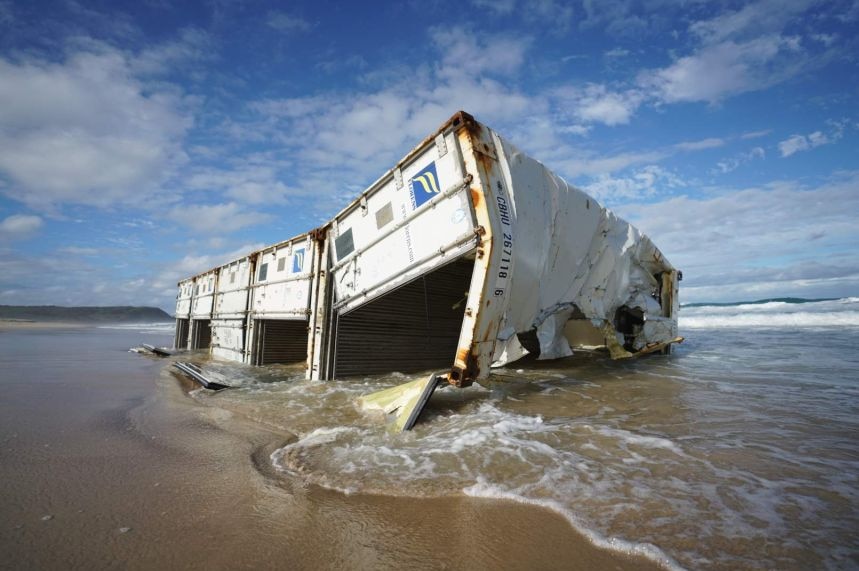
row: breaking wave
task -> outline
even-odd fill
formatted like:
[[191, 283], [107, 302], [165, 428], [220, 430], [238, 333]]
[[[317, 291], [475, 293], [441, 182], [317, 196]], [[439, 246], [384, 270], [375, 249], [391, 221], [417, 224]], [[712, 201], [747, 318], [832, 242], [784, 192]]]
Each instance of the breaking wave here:
[[109, 329], [162, 334], [168, 333], [173, 333], [175, 326], [174, 322], [152, 322], [150, 323], [123, 323], [99, 325], [97, 328], [102, 329]]
[[762, 303], [744, 303], [733, 305], [699, 305], [681, 308], [679, 322], [680, 328], [750, 328], [843, 327], [859, 327], [859, 297], [850, 297], [832, 300], [808, 301], [793, 300], [789, 301], [769, 301]]

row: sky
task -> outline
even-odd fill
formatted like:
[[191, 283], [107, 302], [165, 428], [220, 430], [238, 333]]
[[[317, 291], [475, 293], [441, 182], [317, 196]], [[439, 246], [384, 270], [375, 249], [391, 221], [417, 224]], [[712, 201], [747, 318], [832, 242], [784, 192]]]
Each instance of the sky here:
[[482, 0], [390, 2], [135, 1], [55, 2], [0, 0], [0, 304], [151, 305], [173, 311], [177, 280], [322, 225], [460, 108], [646, 232], [683, 275], [682, 302], [735, 301], [785, 296], [838, 297], [859, 295], [859, 0], [760, 0], [751, 2], [670, 0]]

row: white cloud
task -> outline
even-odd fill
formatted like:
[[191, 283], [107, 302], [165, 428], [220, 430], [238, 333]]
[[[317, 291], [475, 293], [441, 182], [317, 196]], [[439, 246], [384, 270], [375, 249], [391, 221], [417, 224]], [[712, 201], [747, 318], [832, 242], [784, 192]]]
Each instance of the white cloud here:
[[619, 58], [627, 56], [630, 52], [628, 50], [618, 47], [617, 47], [607, 51], [603, 53], [604, 57], [609, 58]]
[[823, 134], [821, 131], [817, 131], [808, 135], [808, 139], [811, 146], [813, 148], [821, 145], [828, 144], [832, 142], [827, 135]]
[[550, 31], [561, 34], [567, 32], [573, 20], [574, 12], [570, 3], [564, 0], [530, 0], [527, 2], [523, 3], [523, 11], [525, 19], [529, 21], [547, 26]]
[[161, 74], [173, 71], [178, 67], [194, 64], [199, 68], [199, 62], [213, 59], [215, 50], [212, 40], [206, 32], [195, 28], [188, 28], [180, 32], [179, 38], [149, 46], [134, 57], [129, 58], [130, 69], [136, 74]]
[[830, 47], [836, 42], [838, 38], [838, 34], [829, 34], [822, 33], [818, 34], [812, 34], [811, 38], [821, 43], [826, 47]]
[[301, 32], [306, 32], [312, 28], [311, 23], [299, 16], [280, 11], [273, 11], [268, 14], [266, 22], [268, 26], [276, 30], [284, 33]]
[[761, 130], [743, 133], [740, 137], [741, 139], [745, 140], [763, 137], [771, 133], [772, 131], [770, 128], [765, 130]]
[[490, 36], [480, 35], [461, 27], [447, 28], [436, 27], [430, 30], [430, 39], [442, 56], [442, 65], [438, 72], [441, 77], [457, 77], [463, 75], [473, 75], [490, 74], [509, 75], [519, 71], [525, 60], [525, 54], [531, 42], [529, 38], [520, 38], [504, 35]]
[[771, 35], [742, 42], [727, 41], [703, 47], [693, 54], [679, 58], [667, 67], [641, 73], [638, 80], [642, 87], [654, 90], [658, 100], [667, 103], [690, 102], [703, 102], [716, 103], [728, 96], [764, 88], [784, 80], [798, 72], [804, 61], [793, 40], [776, 35]]
[[658, 151], [635, 153], [620, 153], [615, 155], [601, 156], [585, 152], [579, 153], [564, 152], [562, 156], [551, 162], [553, 170], [572, 178], [583, 175], [592, 176], [607, 175], [631, 166], [660, 161], [668, 155], [664, 152]]
[[638, 38], [642, 35], [656, 28], [662, 20], [659, 10], [654, 10], [649, 13], [645, 13], [646, 3], [632, 2], [628, 0], [584, 0], [581, 5], [584, 12], [584, 17], [579, 24], [583, 28], [591, 28], [603, 26], [606, 33], [613, 36]]
[[58, 248], [58, 252], [78, 256], [97, 256], [101, 251], [97, 248], [86, 247], [72, 246]]
[[27, 237], [33, 234], [43, 226], [43, 221], [39, 216], [29, 215], [22, 215], [12, 215], [0, 221], [0, 238], [15, 239], [19, 239]]
[[691, 33], [697, 36], [706, 43], [717, 43], [730, 38], [740, 38], [764, 35], [769, 33], [781, 31], [787, 23], [813, 5], [815, 0], [761, 0], [754, 2], [748, 3], [738, 10], [725, 12], [708, 20], [697, 21], [692, 23], [689, 28]]
[[204, 254], [190, 253], [161, 267], [151, 280], [151, 287], [157, 291], [162, 291], [165, 298], [172, 298], [175, 294], [175, 287], [179, 280], [201, 273], [245, 256], [264, 247], [263, 243], [252, 243], [241, 245], [230, 250], [216, 253]]
[[786, 139], [779, 142], [778, 145], [782, 157], [788, 157], [798, 152], [805, 151], [821, 146], [831, 144], [836, 142], [842, 138], [847, 121], [842, 120], [840, 121], [827, 121], [830, 128], [830, 133], [825, 133], [819, 130], [806, 135], [800, 134], [795, 134]]
[[368, 83], [366, 89], [347, 93], [331, 92], [302, 98], [266, 99], [250, 103], [248, 108], [256, 114], [255, 120], [236, 126], [239, 133], [279, 142], [282, 146], [278, 153], [295, 161], [284, 191], [290, 195], [313, 196], [313, 207], [327, 215], [341, 207], [414, 145], [435, 129], [456, 110], [463, 109], [494, 125], [520, 126], [514, 118], [547, 116], [550, 102], [544, 98], [529, 96], [510, 84], [524, 64], [531, 39], [487, 35], [462, 28], [434, 29], [428, 33], [439, 54], [439, 63], [414, 68], [407, 74]]
[[555, 90], [554, 94], [573, 116], [580, 121], [586, 123], [601, 123], [611, 126], [628, 123], [630, 119], [642, 101], [643, 97], [641, 93], [635, 90], [630, 90], [623, 92], [610, 91], [606, 86], [597, 84], [588, 84], [584, 88], [570, 87], [565, 87]]
[[781, 153], [782, 157], [787, 157], [804, 150], [811, 148], [807, 137], [803, 135], [794, 135], [778, 143], [778, 146]]
[[740, 153], [732, 157], [726, 158], [718, 162], [713, 172], [724, 174], [731, 172], [744, 164], [757, 159], [764, 159], [766, 155], [765, 150], [761, 147], [758, 146], [751, 149], [749, 151]]
[[658, 194], [664, 194], [666, 190], [683, 187], [687, 184], [676, 174], [656, 165], [649, 165], [625, 177], [613, 177], [609, 175], [600, 175], [592, 182], [584, 186], [584, 190], [598, 200], [610, 203], [619, 200], [635, 200], [654, 196]]
[[119, 203], [140, 203], [146, 201], [184, 158], [180, 143], [191, 122], [183, 109], [183, 102], [174, 89], [152, 88], [134, 77], [130, 59], [120, 51], [103, 48], [98, 51], [74, 53], [59, 63], [30, 59], [15, 62], [0, 58], [0, 159], [0, 176], [10, 181], [2, 192], [35, 208], [49, 208], [62, 202], [101, 206]]
[[805, 187], [792, 183], [776, 182], [760, 187], [736, 190], [728, 189], [702, 197], [679, 196], [655, 203], [629, 203], [615, 209], [650, 236], [672, 263], [684, 271], [683, 298], [713, 296], [713, 290], [702, 290], [696, 293], [695, 289], [723, 284], [720, 297], [731, 299], [748, 298], [756, 287], [766, 285], [775, 291], [784, 279], [782, 294], [789, 293], [815, 296], [822, 284], [800, 288], [793, 282], [800, 276], [787, 270], [796, 264], [812, 262], [838, 268], [858, 268], [859, 264], [854, 245], [859, 241], [859, 233], [855, 221], [859, 216], [859, 170], [841, 175], [815, 187]]
[[184, 187], [193, 190], [218, 191], [238, 202], [248, 204], [264, 204], [269, 205], [284, 204], [288, 196], [300, 193], [288, 187], [280, 180], [281, 174], [274, 164], [254, 164], [249, 161], [240, 161], [231, 168], [208, 168], [199, 170], [184, 180]]
[[558, 127], [558, 131], [562, 133], [567, 133], [579, 136], [584, 136], [588, 135], [591, 129], [590, 127], [582, 125], [574, 124], [575, 125], [563, 126]]
[[516, 6], [516, 0], [471, 0], [472, 5], [478, 8], [487, 9], [497, 14], [506, 15], [510, 14]]
[[219, 204], [207, 204], [187, 205], [174, 207], [168, 214], [169, 218], [194, 232], [205, 234], [227, 234], [251, 225], [267, 223], [273, 218], [271, 215], [262, 213], [245, 211], [240, 205], [234, 202]]
[[[529, 0], [518, 3], [519, 9], [516, 13], [517, 17], [526, 22], [540, 25], [546, 30], [556, 33], [564, 33], [569, 29], [574, 15], [574, 11], [570, 3], [563, 0]], [[491, 11], [495, 16], [510, 16], [517, 7], [517, 0], [470, 0], [470, 3], [478, 9]]]
[[724, 145], [725, 141], [719, 138], [708, 138], [703, 140], [678, 143], [674, 145], [678, 150], [687, 151], [693, 151], [710, 149], [720, 147]]

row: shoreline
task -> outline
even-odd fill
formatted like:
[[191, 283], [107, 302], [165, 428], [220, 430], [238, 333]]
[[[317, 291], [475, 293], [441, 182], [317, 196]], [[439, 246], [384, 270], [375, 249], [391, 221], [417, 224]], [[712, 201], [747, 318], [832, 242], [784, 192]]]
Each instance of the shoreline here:
[[[122, 350], [137, 334], [89, 329], [81, 335], [50, 335], [34, 344], [21, 323], [15, 325], [20, 337], [5, 331], [4, 399], [0, 403], [0, 433], [6, 434], [0, 476], [9, 485], [0, 499], [0, 548], [12, 568], [124, 567], [129, 569], [184, 568], [397, 569], [590, 569], [649, 570], [667, 569], [646, 557], [597, 546], [560, 514], [544, 507], [498, 498], [475, 498], [455, 489], [448, 496], [429, 498], [344, 493], [306, 482], [301, 476], [277, 472], [269, 459], [272, 450], [291, 440], [289, 434], [217, 405], [217, 401], [202, 403], [188, 395], [182, 380], [170, 371], [168, 361], [144, 359]], [[43, 329], [83, 325], [48, 323], [34, 326]]]
[[306, 480], [299, 475], [278, 470], [269, 459], [273, 452], [296, 439], [295, 435], [261, 423], [238, 412], [194, 399], [188, 392], [197, 388], [177, 377], [173, 387], [163, 387], [169, 392], [181, 393], [182, 405], [196, 410], [223, 433], [233, 435], [247, 432], [269, 434], [269, 441], [252, 449], [244, 458], [249, 466], [265, 481], [284, 491], [302, 489], [312, 504], [320, 503], [339, 513], [335, 519], [348, 521], [352, 513], [370, 510], [383, 514], [378, 530], [379, 538], [391, 533], [390, 528], [399, 528], [398, 537], [433, 541], [424, 549], [432, 550], [432, 543], [459, 545], [451, 560], [438, 559], [428, 560], [429, 568], [568, 569], [574, 570], [611, 569], [618, 571], [663, 571], [683, 569], [657, 548], [601, 536], [597, 533], [580, 529], [563, 510], [525, 498], [472, 495], [463, 490], [440, 496], [422, 497], [361, 492], [352, 493]]
[[46, 329], [58, 329], [83, 328], [96, 327], [94, 323], [55, 321], [46, 321], [24, 320], [0, 318], [0, 330], [23, 330]]
[[[386, 555], [416, 550], [435, 554], [435, 558], [426, 558], [422, 563], [394, 560], [379, 564], [374, 553], [372, 564], [346, 565], [352, 568], [393, 568], [404, 566], [421, 569], [426, 568], [569, 569], [574, 570], [613, 569], [619, 571], [664, 571], [678, 568], [668, 561], [658, 562], [659, 554], [644, 547], [610, 539], [600, 540], [581, 531], [562, 513], [545, 505], [513, 498], [471, 496], [462, 490], [445, 496], [425, 497], [402, 496], [360, 492], [351, 493], [304, 480], [300, 476], [277, 470], [270, 460], [270, 454], [296, 437], [264, 425], [239, 413], [200, 402], [190, 397], [181, 382], [174, 383], [189, 409], [196, 409], [224, 435], [248, 434], [251, 441], [266, 433], [268, 441], [244, 454], [244, 461], [263, 481], [288, 494], [302, 495], [312, 509], [323, 505], [335, 522], [350, 522], [356, 514], [374, 513], [371, 523], [363, 522], [364, 540], [387, 547]], [[440, 553], [436, 548], [437, 544], [454, 548]], [[364, 546], [349, 546], [350, 551]], [[268, 533], [277, 533], [276, 527]]]

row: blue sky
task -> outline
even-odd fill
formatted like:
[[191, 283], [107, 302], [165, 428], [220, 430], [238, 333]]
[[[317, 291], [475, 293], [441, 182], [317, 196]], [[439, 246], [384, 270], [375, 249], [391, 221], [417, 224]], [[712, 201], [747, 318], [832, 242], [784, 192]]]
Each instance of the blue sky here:
[[13, 2], [0, 0], [0, 304], [141, 304], [172, 309], [176, 281], [257, 247], [299, 234], [323, 223], [454, 112], [462, 108], [644, 230], [684, 274], [682, 301], [726, 301], [790, 295], [816, 297], [859, 295], [859, 1], [763, 0], [750, 2], [490, 0], [378, 3], [214, 1], [204, 2]]

